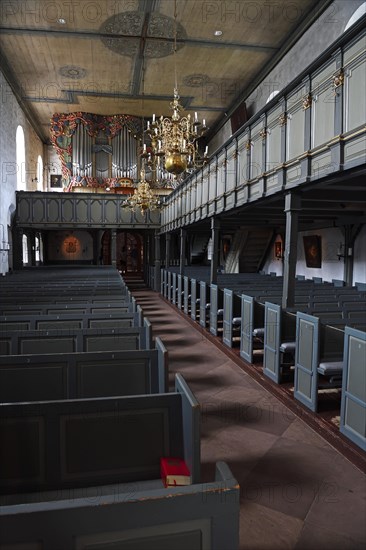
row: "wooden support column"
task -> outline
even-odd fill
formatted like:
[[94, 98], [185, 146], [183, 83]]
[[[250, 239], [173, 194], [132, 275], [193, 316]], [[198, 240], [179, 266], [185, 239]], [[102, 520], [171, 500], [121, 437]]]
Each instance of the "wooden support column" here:
[[111, 232], [111, 265], [114, 267], [118, 266], [117, 265], [117, 233], [116, 229], [112, 229]]
[[180, 233], [180, 276], [184, 276], [185, 259], [186, 245], [186, 230], [181, 228]]
[[33, 230], [29, 230], [28, 233], [28, 262], [30, 266], [35, 266], [36, 264], [36, 250], [35, 231]]
[[23, 266], [23, 230], [17, 227], [13, 231], [13, 256], [12, 261], [14, 270], [20, 270]]
[[219, 241], [220, 221], [213, 217], [211, 221], [211, 228], [212, 250], [211, 264], [210, 281], [212, 284], [216, 284], [217, 280], [217, 273], [219, 261]]
[[362, 225], [347, 225], [343, 227], [344, 239], [344, 274], [343, 278], [347, 286], [352, 286], [353, 284], [354, 255], [354, 247], [355, 241], [360, 231], [361, 231]]
[[285, 198], [286, 226], [285, 248], [284, 255], [283, 291], [282, 300], [282, 307], [285, 308], [294, 306], [295, 296], [295, 281], [297, 257], [298, 222], [298, 214], [301, 209], [301, 197], [293, 193], [288, 193]]
[[170, 265], [170, 261], [171, 245], [171, 235], [170, 233], [166, 233], [165, 238], [166, 239], [165, 244], [165, 269], [169, 269]]
[[160, 292], [161, 270], [161, 257], [160, 236], [158, 230], [156, 230], [155, 233], [155, 280], [154, 289], [156, 292]]

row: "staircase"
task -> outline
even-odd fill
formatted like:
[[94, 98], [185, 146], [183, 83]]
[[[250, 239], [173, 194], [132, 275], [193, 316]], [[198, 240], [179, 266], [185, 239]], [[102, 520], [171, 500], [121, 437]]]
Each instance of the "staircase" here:
[[273, 229], [259, 230], [257, 228], [254, 230], [248, 230], [246, 240], [241, 249], [239, 260], [239, 269], [241, 273], [253, 273], [257, 272], [262, 268], [262, 264], [265, 258], [274, 235]]
[[248, 229], [240, 229], [236, 231], [234, 236], [230, 251], [227, 257], [225, 264], [225, 273], [239, 273], [239, 258], [245, 245], [247, 239], [248, 233]]
[[123, 279], [127, 286], [130, 291], [139, 289], [146, 288], [146, 284], [143, 278], [143, 274], [140, 272], [127, 272], [122, 275]]
[[197, 233], [192, 240], [191, 245], [191, 258], [190, 260], [192, 265], [200, 264], [201, 265], [205, 263], [206, 257], [207, 246], [210, 238], [210, 234], [204, 233]]

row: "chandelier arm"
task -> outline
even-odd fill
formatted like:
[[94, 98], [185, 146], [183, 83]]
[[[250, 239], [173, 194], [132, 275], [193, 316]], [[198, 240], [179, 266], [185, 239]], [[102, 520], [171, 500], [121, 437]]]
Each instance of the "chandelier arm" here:
[[177, 76], [177, 65], [176, 61], [177, 43], [177, 0], [174, 0], [174, 54], [173, 52], [174, 58], [174, 64], [175, 84], [175, 89], [178, 93]]

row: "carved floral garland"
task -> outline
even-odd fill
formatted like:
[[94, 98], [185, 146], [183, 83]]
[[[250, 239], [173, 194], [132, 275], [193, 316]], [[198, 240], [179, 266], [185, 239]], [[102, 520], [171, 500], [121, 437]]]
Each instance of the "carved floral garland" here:
[[55, 148], [61, 162], [63, 179], [68, 183], [72, 174], [72, 137], [76, 131], [77, 125], [82, 123], [87, 129], [88, 134], [92, 137], [97, 136], [100, 130], [104, 131], [107, 137], [114, 138], [126, 124], [134, 134], [140, 133], [140, 119], [129, 115], [115, 115], [103, 116], [90, 113], [76, 112], [73, 113], [55, 113], [51, 119], [50, 134], [50, 139], [52, 144]]

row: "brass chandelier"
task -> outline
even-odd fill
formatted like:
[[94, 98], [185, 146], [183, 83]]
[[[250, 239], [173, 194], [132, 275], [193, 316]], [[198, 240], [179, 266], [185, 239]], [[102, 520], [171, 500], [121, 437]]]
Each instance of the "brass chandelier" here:
[[144, 164], [140, 171], [140, 180], [137, 185], [132, 196], [124, 202], [123, 206], [126, 206], [132, 210], [139, 210], [143, 216], [147, 210], [157, 210], [160, 206], [160, 200], [158, 196], [152, 191], [149, 184], [146, 180], [145, 169]]
[[201, 124], [199, 120], [196, 112], [193, 120], [190, 114], [186, 116], [181, 116], [184, 107], [179, 103], [180, 97], [178, 92], [177, 79], [176, 59], [177, 41], [177, 28], [176, 21], [177, 17], [176, 0], [175, 0], [174, 17], [174, 54], [175, 82], [173, 100], [169, 105], [173, 112], [171, 118], [162, 116], [157, 120], [154, 113], [151, 122], [147, 120], [147, 125], [146, 132], [150, 139], [151, 143], [150, 151], [148, 151], [145, 143], [141, 156], [147, 163], [150, 167], [154, 167], [157, 172], [164, 170], [176, 177], [186, 171], [191, 171], [197, 168], [201, 168], [207, 161], [208, 148], [206, 147], [204, 154], [200, 154], [197, 141], [205, 132], [207, 128], [204, 118]]

